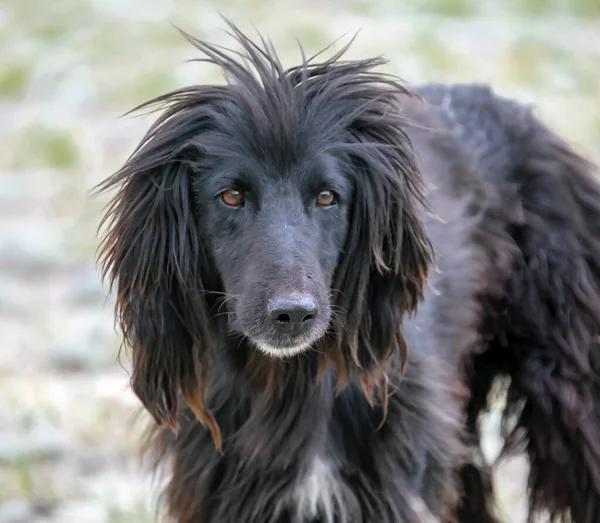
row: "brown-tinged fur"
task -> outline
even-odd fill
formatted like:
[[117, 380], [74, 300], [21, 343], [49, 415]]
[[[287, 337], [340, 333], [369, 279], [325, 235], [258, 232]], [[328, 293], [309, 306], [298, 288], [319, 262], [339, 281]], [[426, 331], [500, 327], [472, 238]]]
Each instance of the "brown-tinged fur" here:
[[[496, 378], [510, 378], [506, 414], [507, 452], [519, 443], [530, 457], [531, 517], [547, 509], [556, 521], [600, 522], [600, 360], [597, 343], [600, 327], [600, 188], [593, 176], [595, 169], [546, 128], [521, 104], [500, 98], [483, 86], [422, 86], [410, 92], [394, 78], [374, 71], [384, 60], [347, 61], [342, 51], [319, 63], [316, 56], [285, 70], [267, 40], [257, 44], [229, 25], [243, 52], [239, 55], [185, 35], [226, 76], [227, 84], [185, 87], [142, 105], [164, 111], [124, 167], [100, 187], [119, 189], [103, 220], [107, 230], [100, 254], [104, 272], [117, 294], [117, 316], [133, 358], [132, 388], [157, 423], [148, 433], [147, 448], [157, 467], [167, 466], [166, 518], [179, 523], [418, 523], [424, 517], [447, 523], [497, 523], [488, 466], [480, 453], [478, 420]], [[314, 325], [295, 342], [275, 331], [265, 312], [265, 302], [291, 286], [309, 294], [320, 310]], [[219, 204], [217, 194], [231, 186], [244, 189], [249, 203], [236, 211]], [[322, 187], [336, 189], [334, 206], [320, 210], [310, 203]], [[270, 352], [303, 343], [311, 347], [282, 360]]]

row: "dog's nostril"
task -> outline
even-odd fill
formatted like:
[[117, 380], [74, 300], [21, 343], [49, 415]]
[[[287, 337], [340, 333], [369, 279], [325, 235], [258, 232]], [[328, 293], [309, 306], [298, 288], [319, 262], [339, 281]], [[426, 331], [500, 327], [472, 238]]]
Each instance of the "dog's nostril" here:
[[303, 323], [311, 321], [316, 318], [316, 313], [310, 313], [303, 317], [302, 320]]
[[288, 323], [292, 320], [290, 320], [290, 316], [287, 314], [280, 314], [276, 317], [276, 321], [277, 321], [281, 323]]

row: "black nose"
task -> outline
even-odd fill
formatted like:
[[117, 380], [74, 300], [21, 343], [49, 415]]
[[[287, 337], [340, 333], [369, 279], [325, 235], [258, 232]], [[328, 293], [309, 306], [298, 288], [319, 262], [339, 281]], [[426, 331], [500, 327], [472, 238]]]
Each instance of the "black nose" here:
[[312, 325], [318, 314], [318, 309], [312, 298], [308, 297], [292, 298], [287, 297], [285, 298], [277, 298], [271, 301], [269, 305], [268, 310], [273, 326], [281, 332], [287, 334], [296, 335], [303, 332]]

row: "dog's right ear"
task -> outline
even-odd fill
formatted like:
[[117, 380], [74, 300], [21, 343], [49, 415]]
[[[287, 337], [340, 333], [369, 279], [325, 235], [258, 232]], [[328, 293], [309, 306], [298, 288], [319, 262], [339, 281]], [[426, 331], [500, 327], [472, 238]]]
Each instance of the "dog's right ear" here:
[[[124, 335], [124, 344], [131, 349], [133, 365], [131, 383], [133, 390], [157, 423], [176, 429], [180, 393], [200, 421], [206, 424], [212, 432], [216, 445], [220, 447], [220, 435], [213, 416], [204, 404], [213, 342], [208, 313], [211, 305], [204, 284], [210, 276], [195, 217], [191, 192], [192, 167], [202, 156], [197, 142], [206, 124], [197, 103], [190, 109], [192, 94], [180, 91], [171, 95], [175, 101], [151, 128], [134, 153], [120, 170], [97, 188], [100, 192], [115, 188], [116, 192], [100, 225], [106, 229], [98, 254], [104, 276], [116, 292], [116, 317]], [[172, 101], [162, 97], [158, 102]]]

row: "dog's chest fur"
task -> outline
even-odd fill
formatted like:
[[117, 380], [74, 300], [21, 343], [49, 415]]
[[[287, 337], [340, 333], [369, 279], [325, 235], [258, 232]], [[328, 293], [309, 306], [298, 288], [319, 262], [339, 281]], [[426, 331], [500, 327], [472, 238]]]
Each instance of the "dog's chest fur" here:
[[[325, 456], [318, 456], [311, 461], [310, 465], [306, 470], [297, 480], [290, 499], [286, 503], [291, 509], [293, 523], [350, 523], [360, 518], [360, 504], [353, 491], [343, 480], [333, 461]], [[422, 523], [438, 523], [438, 519], [433, 516], [419, 497], [413, 497], [412, 502], [412, 508], [419, 516]]]
[[316, 521], [333, 522], [339, 521], [343, 522], [347, 521], [344, 515], [347, 506], [351, 501], [352, 494], [342, 481], [336, 468], [329, 458], [322, 456], [316, 456], [297, 480], [296, 485], [291, 494], [291, 503], [294, 514], [294, 521], [300, 523]]

